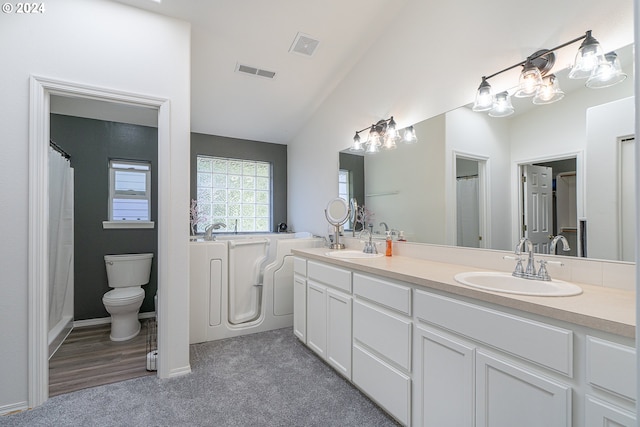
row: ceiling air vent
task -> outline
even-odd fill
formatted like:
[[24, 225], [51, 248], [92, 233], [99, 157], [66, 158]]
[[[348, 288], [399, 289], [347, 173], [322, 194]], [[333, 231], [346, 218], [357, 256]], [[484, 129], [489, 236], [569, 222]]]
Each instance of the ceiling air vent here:
[[272, 79], [274, 78], [276, 74], [275, 72], [241, 64], [236, 64], [236, 72], [238, 72], [256, 76]]
[[297, 33], [297, 34], [289, 50], [289, 52], [298, 54], [306, 56], [312, 56], [317, 48], [320, 42], [314, 39], [310, 36], [302, 33]]

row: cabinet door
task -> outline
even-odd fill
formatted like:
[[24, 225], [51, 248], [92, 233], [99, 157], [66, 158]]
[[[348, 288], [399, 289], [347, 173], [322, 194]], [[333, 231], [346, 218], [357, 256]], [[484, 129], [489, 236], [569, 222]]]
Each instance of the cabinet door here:
[[327, 289], [327, 343], [326, 350], [327, 362], [339, 372], [350, 380], [351, 378], [351, 348], [352, 344], [351, 329], [352, 300], [351, 296], [331, 289]]
[[472, 426], [474, 415], [473, 411], [474, 381], [474, 347], [470, 344], [436, 330], [422, 326], [416, 327], [414, 388], [416, 392], [414, 410], [414, 425], [423, 426], [445, 427]]
[[307, 329], [307, 345], [321, 357], [326, 360], [326, 340], [327, 336], [326, 317], [327, 312], [326, 305], [326, 296], [327, 288], [311, 281], [307, 281], [307, 317], [306, 321]]
[[616, 406], [588, 395], [586, 397], [586, 404], [585, 427], [629, 427], [636, 426], [635, 414]]
[[294, 297], [294, 316], [293, 321], [294, 333], [302, 342], [306, 344], [306, 306], [307, 302], [306, 295], [306, 281], [304, 277], [298, 276], [297, 273], [294, 277], [293, 291]]
[[571, 387], [558, 383], [539, 374], [535, 371], [516, 366], [481, 351], [477, 351], [476, 358], [476, 427], [510, 427], [514, 426], [525, 427], [571, 427]]

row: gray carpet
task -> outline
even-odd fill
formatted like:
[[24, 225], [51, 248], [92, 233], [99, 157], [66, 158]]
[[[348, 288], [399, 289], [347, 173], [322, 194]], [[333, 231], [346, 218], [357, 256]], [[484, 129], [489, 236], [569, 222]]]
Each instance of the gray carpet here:
[[5, 426], [391, 426], [398, 425], [380, 409], [315, 355], [295, 338], [289, 328], [190, 346], [192, 374], [172, 379], [162, 380], [149, 376], [79, 391], [54, 397], [38, 408], [16, 414], [0, 417], [0, 425]]

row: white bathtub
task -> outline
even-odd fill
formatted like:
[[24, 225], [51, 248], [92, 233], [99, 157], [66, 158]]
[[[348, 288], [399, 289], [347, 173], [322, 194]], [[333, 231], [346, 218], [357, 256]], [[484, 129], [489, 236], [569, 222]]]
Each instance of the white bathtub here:
[[324, 245], [324, 239], [311, 237], [310, 233], [276, 233], [249, 235], [219, 235], [215, 241], [199, 241], [190, 243], [190, 344], [286, 327], [293, 325], [293, 273], [291, 248], [320, 247]]

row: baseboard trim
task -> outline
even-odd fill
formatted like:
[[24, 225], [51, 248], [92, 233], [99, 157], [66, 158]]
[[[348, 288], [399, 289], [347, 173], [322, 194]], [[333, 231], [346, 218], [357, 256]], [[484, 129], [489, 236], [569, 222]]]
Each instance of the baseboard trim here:
[[[73, 328], [79, 327], [94, 326], [100, 325], [107, 324], [111, 323], [111, 317], [89, 319], [79, 320], [73, 322]], [[139, 313], [138, 318], [143, 319], [153, 318], [156, 316], [155, 312], [146, 312], [144, 313]]]
[[2, 406], [0, 406], [0, 416], [3, 416], [21, 412], [29, 409], [27, 400], [22, 402], [19, 402]]

